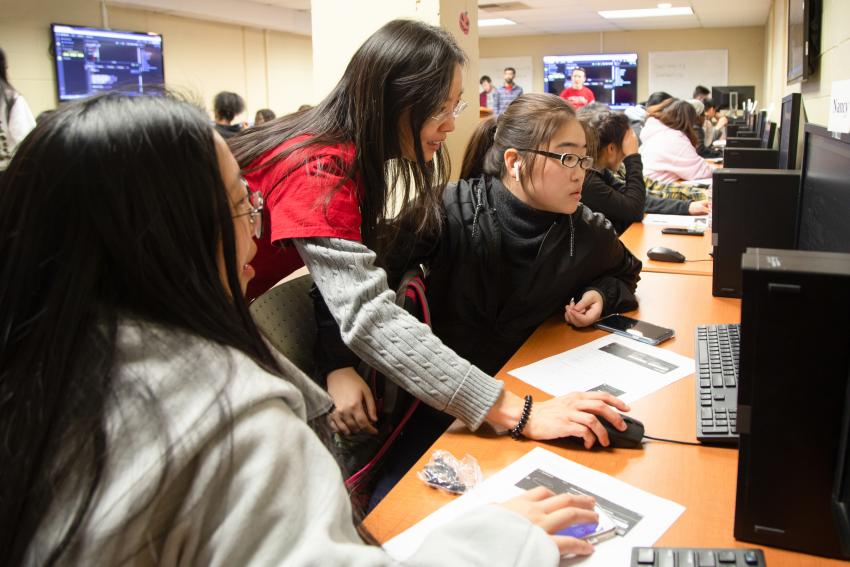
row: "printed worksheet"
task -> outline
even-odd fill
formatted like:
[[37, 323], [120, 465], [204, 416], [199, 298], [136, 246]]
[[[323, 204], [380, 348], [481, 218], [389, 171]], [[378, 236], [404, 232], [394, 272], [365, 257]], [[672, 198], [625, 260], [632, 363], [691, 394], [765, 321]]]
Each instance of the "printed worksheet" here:
[[529, 365], [511, 370], [508, 373], [529, 384], [554, 396], [558, 396], [577, 391], [606, 391], [630, 403], [693, 373], [695, 369], [695, 360], [671, 351], [612, 334]]
[[580, 565], [590, 567], [629, 564], [632, 546], [652, 546], [686, 509], [679, 504], [654, 495], [602, 473], [581, 465], [538, 447], [489, 478], [476, 488], [440, 509], [385, 544], [385, 549], [399, 561], [403, 561], [413, 554], [428, 534], [436, 528], [479, 506], [507, 500], [526, 490], [539, 486], [546, 486], [554, 492], [589, 495], [595, 498], [597, 507], [607, 513], [617, 526], [615, 537], [597, 544], [594, 553], [588, 557], [563, 558], [560, 565]]

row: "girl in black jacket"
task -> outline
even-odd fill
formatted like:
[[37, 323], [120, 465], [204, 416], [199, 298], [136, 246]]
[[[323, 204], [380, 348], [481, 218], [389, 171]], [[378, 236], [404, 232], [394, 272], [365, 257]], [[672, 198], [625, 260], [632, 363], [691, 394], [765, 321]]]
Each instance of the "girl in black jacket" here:
[[[584, 181], [582, 202], [593, 211], [601, 213], [609, 219], [619, 234], [623, 233], [631, 223], [642, 221], [644, 212], [683, 215], [703, 215], [709, 212], [707, 202], [666, 199], [646, 195], [641, 157], [638, 151], [638, 140], [625, 115], [607, 110], [579, 111], [578, 116], [592, 140], [592, 153], [595, 158], [595, 168], [588, 171]], [[621, 167], [625, 169], [625, 174], [622, 178], [615, 174]]]

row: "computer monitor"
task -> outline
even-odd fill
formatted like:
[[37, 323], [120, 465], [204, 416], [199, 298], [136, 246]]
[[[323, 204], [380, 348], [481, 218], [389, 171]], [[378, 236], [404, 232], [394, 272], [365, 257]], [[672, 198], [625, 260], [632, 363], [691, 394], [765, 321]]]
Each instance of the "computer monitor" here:
[[776, 126], [775, 122], [764, 120], [763, 127], [763, 132], [761, 137], [762, 143], [762, 148], [769, 149], [773, 149], [775, 137]]
[[763, 110], [755, 114], [755, 120], [754, 129], [756, 133], [756, 137], [761, 138], [764, 136], [764, 132], [767, 120], [767, 112]]
[[637, 104], [637, 53], [620, 53], [618, 54], [595, 54], [543, 56], [544, 80], [544, 92], [558, 95], [570, 84], [572, 71], [576, 67], [584, 68], [586, 75], [585, 85], [593, 92], [596, 101], [607, 104], [613, 109], [623, 109]]
[[805, 125], [803, 161], [801, 176], [797, 248], [801, 250], [850, 253], [850, 180], [847, 175], [850, 170], [850, 134], [833, 134], [821, 126], [809, 124]]
[[100, 92], [118, 90], [132, 94], [160, 94], [164, 83], [163, 54], [162, 36], [158, 34], [120, 31], [58, 24], [51, 24], [58, 99], [62, 102], [87, 97]]
[[[712, 86], [712, 98], [719, 110], [728, 109], [736, 110], [743, 109], [744, 102], [748, 99], [755, 100], [755, 86]], [[735, 103], [734, 108], [731, 103]]]
[[782, 169], [796, 169], [801, 157], [797, 151], [803, 147], [799, 142], [802, 131], [800, 127], [803, 117], [802, 97], [800, 93], [793, 93], [784, 97], [782, 101], [779, 135], [779, 160], [778, 167]]

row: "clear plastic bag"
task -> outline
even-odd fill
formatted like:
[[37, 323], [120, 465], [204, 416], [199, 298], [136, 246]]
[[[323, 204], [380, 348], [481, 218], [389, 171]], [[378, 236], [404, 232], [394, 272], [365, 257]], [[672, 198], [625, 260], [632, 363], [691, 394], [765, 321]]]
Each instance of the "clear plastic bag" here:
[[482, 480], [482, 475], [480, 467], [475, 458], [467, 454], [462, 460], [458, 460], [448, 451], [438, 450], [433, 453], [427, 465], [417, 473], [420, 479], [430, 486], [455, 494], [462, 494], [480, 484]]

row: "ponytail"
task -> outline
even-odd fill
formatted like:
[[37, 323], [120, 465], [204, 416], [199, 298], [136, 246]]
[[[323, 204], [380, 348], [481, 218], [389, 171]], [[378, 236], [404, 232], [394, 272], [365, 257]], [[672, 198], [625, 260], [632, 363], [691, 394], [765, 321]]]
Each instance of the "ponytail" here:
[[493, 145], [498, 123], [497, 117], [491, 117], [486, 120], [480, 122], [472, 136], [464, 154], [460, 175], [460, 179], [468, 179], [481, 176], [484, 172], [484, 162], [488, 152]]

